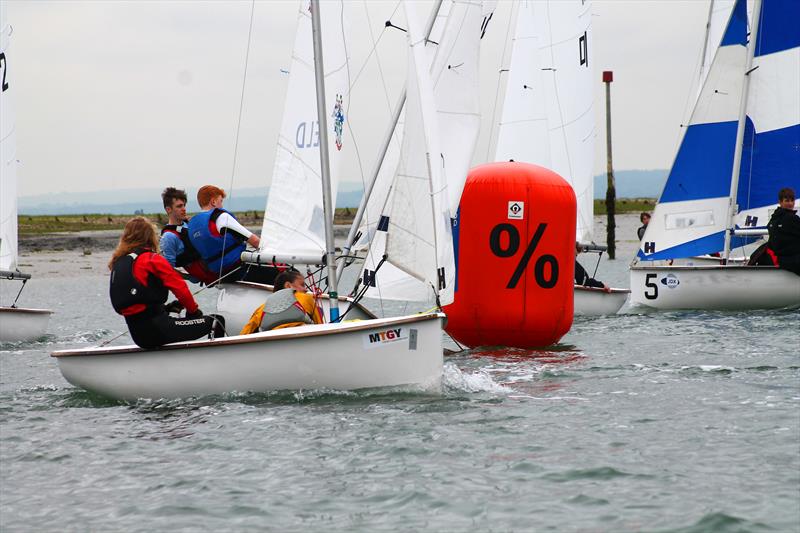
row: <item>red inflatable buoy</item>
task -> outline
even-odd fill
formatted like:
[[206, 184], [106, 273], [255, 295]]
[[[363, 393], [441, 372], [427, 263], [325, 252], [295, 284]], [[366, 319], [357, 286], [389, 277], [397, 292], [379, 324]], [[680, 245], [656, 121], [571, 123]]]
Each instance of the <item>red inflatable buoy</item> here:
[[576, 218], [576, 199], [572, 188], [562, 177], [547, 169], [527, 163], [508, 162], [481, 165], [471, 170], [464, 189], [453, 233], [457, 267], [454, 303], [443, 308], [448, 318], [446, 330], [458, 342], [468, 346], [508, 346], [526, 348], [542, 347], [555, 343], [570, 329], [573, 318], [573, 290]]

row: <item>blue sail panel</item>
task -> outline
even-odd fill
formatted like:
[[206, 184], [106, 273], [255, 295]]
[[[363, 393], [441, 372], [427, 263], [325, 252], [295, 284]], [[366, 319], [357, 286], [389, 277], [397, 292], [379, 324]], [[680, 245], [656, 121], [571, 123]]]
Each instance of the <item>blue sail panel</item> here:
[[800, 46], [800, 0], [763, 0], [755, 52], [756, 57], [786, 50]]
[[739, 45], [746, 46], [747, 42], [747, 24], [748, 26], [746, 7], [746, 0], [737, 0], [731, 13], [725, 32], [719, 46]]
[[660, 202], [686, 201], [729, 196], [737, 125], [736, 121], [692, 125], [688, 127], [660, 198]]
[[[682, 258], [687, 258], [720, 252], [724, 247], [724, 230], [710, 235], [690, 241], [681, 244], [646, 256], [641, 248], [636, 255], [639, 260], [647, 261], [664, 260]], [[731, 238], [731, 248], [737, 248], [753, 242], [759, 237], [737, 237], [735, 236]]]
[[796, 191], [800, 189], [800, 124], [763, 133], [755, 133], [752, 121], [747, 117], [737, 195], [737, 202], [740, 210], [744, 210], [776, 204], [778, 191], [785, 187], [793, 187]]

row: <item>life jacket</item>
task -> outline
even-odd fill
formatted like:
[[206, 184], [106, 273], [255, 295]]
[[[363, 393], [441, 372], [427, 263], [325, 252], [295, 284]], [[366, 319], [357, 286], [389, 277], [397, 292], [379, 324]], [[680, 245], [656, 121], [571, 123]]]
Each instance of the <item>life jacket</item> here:
[[168, 224], [163, 227], [161, 235], [168, 232], [177, 235], [180, 239], [184, 247], [183, 252], [176, 257], [175, 267], [183, 267], [189, 275], [201, 282], [208, 284], [217, 280], [218, 276], [207, 268], [201, 257], [200, 253], [193, 246], [189, 237], [189, 230], [187, 226], [183, 225]]
[[226, 235], [221, 235], [216, 225], [216, 219], [223, 213], [229, 213], [223, 209], [216, 208], [193, 215], [189, 223], [189, 234], [190, 242], [200, 255], [210, 271], [216, 273], [228, 271], [241, 262], [240, 255], [247, 248], [242, 240], [232, 232], [226, 232]]
[[295, 296], [295, 289], [289, 288], [279, 290], [267, 297], [264, 306], [260, 330], [263, 331], [268, 331], [282, 325], [296, 322], [299, 323], [312, 324], [313, 322]]
[[[110, 297], [114, 310], [118, 313], [125, 316], [139, 316], [143, 314], [154, 315], [163, 312], [163, 305], [168, 297], [168, 291], [159, 278], [151, 274], [148, 276], [147, 285], [142, 284], [133, 276], [133, 267], [136, 260], [141, 254], [153, 252], [138, 250], [116, 260], [112, 268], [110, 280]], [[130, 308], [137, 305], [143, 307], [139, 312], [130, 313]]]

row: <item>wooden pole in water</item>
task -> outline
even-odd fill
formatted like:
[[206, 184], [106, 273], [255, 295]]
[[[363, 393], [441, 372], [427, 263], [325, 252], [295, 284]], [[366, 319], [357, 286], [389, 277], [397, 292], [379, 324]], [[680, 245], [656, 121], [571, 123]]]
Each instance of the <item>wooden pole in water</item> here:
[[610, 86], [613, 81], [613, 71], [603, 71], [603, 81], [606, 87], [606, 119], [607, 141], [607, 189], [606, 198], [607, 220], [607, 251], [609, 259], [615, 259], [615, 205], [616, 195], [612, 161], [611, 109], [610, 92]]

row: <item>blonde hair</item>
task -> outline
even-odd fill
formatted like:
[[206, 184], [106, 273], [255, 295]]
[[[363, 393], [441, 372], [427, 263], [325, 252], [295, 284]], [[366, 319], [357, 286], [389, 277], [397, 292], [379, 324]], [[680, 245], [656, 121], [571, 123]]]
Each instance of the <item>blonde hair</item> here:
[[156, 253], [158, 252], [158, 234], [155, 225], [148, 219], [142, 216], [131, 218], [126, 224], [117, 246], [113, 253], [108, 265], [111, 270], [115, 262], [120, 258], [125, 256], [137, 249], [144, 248]]
[[214, 198], [221, 195], [224, 199], [226, 196], [225, 191], [222, 189], [212, 185], [206, 185], [201, 187], [198, 191], [197, 195], [197, 199], [198, 203], [201, 208], [209, 204], [212, 200]]

